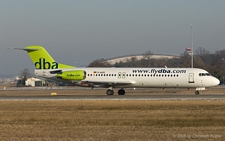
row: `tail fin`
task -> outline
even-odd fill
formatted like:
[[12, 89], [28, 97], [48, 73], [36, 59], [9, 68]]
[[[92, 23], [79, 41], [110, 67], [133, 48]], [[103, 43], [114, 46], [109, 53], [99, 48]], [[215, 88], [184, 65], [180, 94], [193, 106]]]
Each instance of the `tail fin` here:
[[72, 66], [64, 64], [57, 63], [50, 55], [45, 49], [44, 47], [40, 46], [28, 46], [22, 49], [23, 50], [24, 50], [28, 52], [28, 54], [30, 57], [35, 66], [36, 69], [54, 69], [69, 68], [73, 68], [76, 66]]

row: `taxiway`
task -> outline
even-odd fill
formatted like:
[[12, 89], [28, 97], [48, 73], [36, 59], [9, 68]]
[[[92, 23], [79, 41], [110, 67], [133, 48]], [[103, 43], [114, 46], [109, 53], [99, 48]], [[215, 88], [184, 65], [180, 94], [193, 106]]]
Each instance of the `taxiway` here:
[[104, 95], [57, 95], [53, 96], [49, 95], [49, 96], [44, 95], [22, 96], [0, 96], [0, 100], [225, 100], [225, 94], [212, 94], [194, 95], [190, 95], [172, 94], [166, 94], [164, 95], [121, 95], [114, 95], [110, 96]]

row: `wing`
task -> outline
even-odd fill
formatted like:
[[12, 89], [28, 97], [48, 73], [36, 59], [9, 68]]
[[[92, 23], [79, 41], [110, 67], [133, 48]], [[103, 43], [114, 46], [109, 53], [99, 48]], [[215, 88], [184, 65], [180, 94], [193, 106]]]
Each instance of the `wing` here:
[[96, 80], [98, 81], [94, 80], [96, 81], [81, 81], [84, 83], [92, 83], [94, 85], [101, 85], [103, 87], [120, 86], [122, 86], [131, 85], [137, 82], [133, 81], [110, 81], [98, 80], [100, 81]]

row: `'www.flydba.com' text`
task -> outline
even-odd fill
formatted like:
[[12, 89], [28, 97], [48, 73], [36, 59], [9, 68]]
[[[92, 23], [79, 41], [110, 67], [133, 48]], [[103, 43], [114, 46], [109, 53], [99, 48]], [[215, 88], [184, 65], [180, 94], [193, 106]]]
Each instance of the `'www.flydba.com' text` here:
[[161, 69], [159, 70], [153, 69], [149, 70], [133, 70], [133, 73], [154, 73], [152, 74], [161, 73], [186, 73], [186, 70], [171, 70]]

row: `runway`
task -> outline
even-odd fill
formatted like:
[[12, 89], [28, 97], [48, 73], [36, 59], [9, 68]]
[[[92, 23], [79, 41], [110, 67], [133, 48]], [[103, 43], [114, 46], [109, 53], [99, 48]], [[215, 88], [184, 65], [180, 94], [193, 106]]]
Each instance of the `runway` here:
[[40, 95], [28, 96], [0, 96], [0, 100], [225, 100], [225, 94], [214, 94], [196, 95], [190, 95], [184, 94], [186, 95], [176, 94], [154, 95], [156, 94], [152, 95], [114, 95], [110, 96], [104, 95], [57, 95], [53, 96], [49, 95], [44, 95], [38, 96]]

